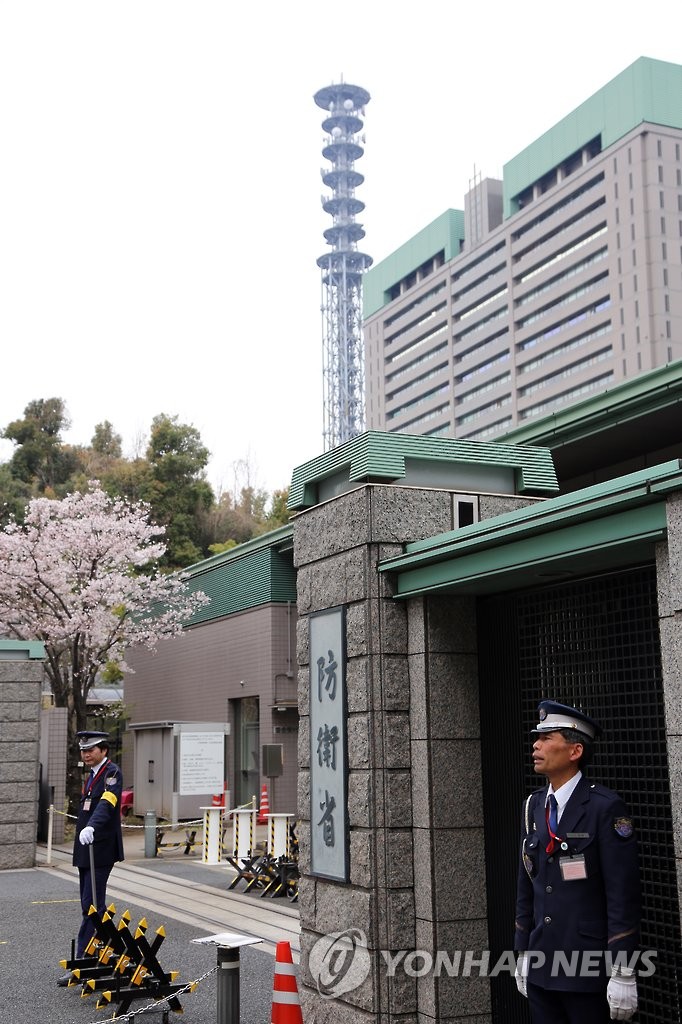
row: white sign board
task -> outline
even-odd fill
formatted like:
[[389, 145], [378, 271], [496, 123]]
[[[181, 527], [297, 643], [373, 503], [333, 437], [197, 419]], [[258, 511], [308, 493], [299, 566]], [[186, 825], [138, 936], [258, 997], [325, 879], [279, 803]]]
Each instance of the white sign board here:
[[180, 752], [179, 750], [178, 793], [183, 796], [192, 795], [202, 795], [210, 793], [222, 793], [224, 778], [224, 757], [225, 733], [189, 732], [182, 731], [179, 735]]

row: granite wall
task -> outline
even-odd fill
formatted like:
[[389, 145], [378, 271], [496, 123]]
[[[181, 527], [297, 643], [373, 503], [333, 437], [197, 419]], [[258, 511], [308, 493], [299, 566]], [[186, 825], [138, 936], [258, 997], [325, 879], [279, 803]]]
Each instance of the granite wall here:
[[677, 867], [678, 897], [682, 917], [682, 493], [676, 493], [667, 498], [667, 515], [668, 537], [667, 544], [660, 544], [657, 549], [657, 573], [659, 621], [668, 754], [674, 847]]
[[41, 694], [44, 664], [38, 660], [12, 660], [4, 651], [0, 660], [0, 869], [34, 867], [38, 817], [38, 792]]

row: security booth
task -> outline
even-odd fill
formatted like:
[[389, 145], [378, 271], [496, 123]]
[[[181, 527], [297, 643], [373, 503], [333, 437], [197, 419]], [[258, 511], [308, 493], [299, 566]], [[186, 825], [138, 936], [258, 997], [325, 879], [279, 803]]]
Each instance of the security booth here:
[[[134, 737], [134, 813], [141, 816], [151, 810], [160, 818], [170, 821], [195, 820], [202, 816], [201, 807], [210, 806], [214, 797], [224, 795], [226, 781], [227, 741], [230, 731], [229, 724], [224, 722], [145, 722], [128, 725]], [[226, 795], [226, 805], [230, 806], [229, 791]]]

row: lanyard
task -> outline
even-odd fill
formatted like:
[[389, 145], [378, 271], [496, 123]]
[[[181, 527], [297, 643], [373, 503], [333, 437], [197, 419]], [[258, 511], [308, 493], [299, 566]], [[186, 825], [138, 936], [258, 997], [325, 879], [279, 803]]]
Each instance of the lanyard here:
[[95, 782], [106, 766], [109, 759], [105, 758], [95, 774], [90, 773], [89, 779], [85, 784], [83, 790], [84, 796], [88, 796]]

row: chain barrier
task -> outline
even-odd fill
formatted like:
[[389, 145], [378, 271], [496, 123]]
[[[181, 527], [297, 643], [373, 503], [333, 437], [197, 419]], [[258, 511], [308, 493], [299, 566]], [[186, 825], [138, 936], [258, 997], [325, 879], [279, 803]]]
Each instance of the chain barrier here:
[[[157, 823], [155, 827], [161, 829], [165, 828], [170, 829], [195, 825], [203, 824], [204, 818], [194, 819], [182, 822], [182, 824], [172, 822], [164, 824]], [[77, 816], [57, 809], [53, 806], [53, 812], [71, 820], [77, 820]], [[128, 824], [122, 820], [122, 828], [133, 829], [142, 829], [147, 828], [145, 824], [138, 825]], [[253, 800], [252, 800], [229, 810], [240, 810], [253, 807]]]
[[[165, 828], [169, 829], [194, 825], [203, 824], [203, 818], [181, 822], [181, 824], [172, 822], [164, 824], [156, 823], [155, 828]], [[54, 813], [75, 821], [78, 816], [54, 808]], [[121, 821], [122, 828], [135, 829], [144, 829], [146, 824], [136, 825], [128, 824], [124, 821]]]
[[[121, 1022], [132, 1020], [139, 1015], [149, 1011], [158, 1009], [159, 1006], [173, 998], [177, 998], [187, 992], [193, 992], [198, 985], [217, 971], [219, 965], [216, 965], [198, 978], [190, 982], [177, 992], [152, 1002], [143, 1007], [140, 1007], [121, 1016], [115, 1016], [109, 1019]], [[91, 1022], [91, 1024], [101, 1024], [101, 1016], [97, 1021]], [[73, 1020], [72, 1024], [80, 1024]]]

